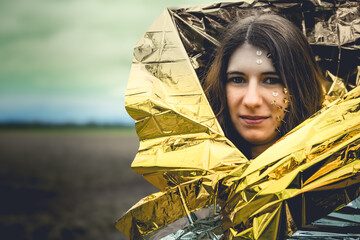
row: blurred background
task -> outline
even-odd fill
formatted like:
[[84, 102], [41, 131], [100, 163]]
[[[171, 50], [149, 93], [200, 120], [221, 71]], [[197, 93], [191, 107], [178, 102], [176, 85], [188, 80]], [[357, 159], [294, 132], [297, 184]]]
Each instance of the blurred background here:
[[133, 47], [165, 7], [184, 7], [193, 5], [211, 3], [211, 0], [176, 0], [169, 1], [153, 0], [66, 0], [62, 1], [48, 0], [15, 0], [0, 2], [0, 195], [0, 239], [9, 240], [70, 239], [127, 239], [113, 227], [116, 220], [138, 200], [158, 190], [129, 169], [138, 148], [138, 140], [133, 126], [135, 122], [127, 115], [124, 105], [124, 95], [131, 65]]

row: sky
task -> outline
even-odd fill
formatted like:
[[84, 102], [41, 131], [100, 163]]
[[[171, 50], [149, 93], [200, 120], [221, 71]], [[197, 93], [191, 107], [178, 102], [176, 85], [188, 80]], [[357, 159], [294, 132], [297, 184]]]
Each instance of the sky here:
[[212, 3], [212, 0], [127, 0], [14, 0], [0, 2], [0, 123], [9, 122], [19, 122], [68, 123], [85, 124], [90, 122], [101, 124], [118, 124], [133, 125], [133, 121], [126, 112], [124, 105], [124, 97], [131, 64], [133, 47], [151, 24], [162, 12], [167, 7], [175, 8], [203, 4]]

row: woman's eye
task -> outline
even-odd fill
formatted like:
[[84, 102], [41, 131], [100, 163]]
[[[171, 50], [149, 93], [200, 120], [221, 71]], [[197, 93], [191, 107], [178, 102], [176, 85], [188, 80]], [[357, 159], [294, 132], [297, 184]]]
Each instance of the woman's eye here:
[[233, 77], [227, 80], [230, 82], [237, 83], [244, 83], [245, 81], [246, 80], [242, 77]]
[[282, 83], [281, 79], [279, 78], [273, 77], [269, 77], [264, 79], [264, 83], [269, 84], [277, 84]]

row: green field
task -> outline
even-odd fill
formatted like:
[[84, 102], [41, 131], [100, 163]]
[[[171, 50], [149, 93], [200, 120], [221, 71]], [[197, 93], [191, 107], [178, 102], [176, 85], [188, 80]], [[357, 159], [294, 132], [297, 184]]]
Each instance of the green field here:
[[138, 149], [138, 139], [133, 129], [105, 128], [71, 128], [50, 128], [0, 129], [0, 143], [1, 161], [0, 176], [1, 180], [0, 231], [1, 239], [27, 239], [31, 240], [46, 239], [84, 239], [88, 240], [119, 239], [127, 238], [114, 228], [115, 221], [129, 208], [141, 198], [158, 190], [130, 169], [130, 165]]

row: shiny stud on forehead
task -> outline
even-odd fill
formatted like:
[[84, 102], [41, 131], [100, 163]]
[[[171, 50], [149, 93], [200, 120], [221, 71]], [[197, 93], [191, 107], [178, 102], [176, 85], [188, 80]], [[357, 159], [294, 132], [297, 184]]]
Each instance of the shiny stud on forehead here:
[[[262, 55], [262, 51], [261, 50], [257, 50], [256, 53], [256, 55], [260, 57]], [[262, 58], [261, 60], [260, 58], [256, 60], [256, 62], [258, 65], [262, 64]]]

